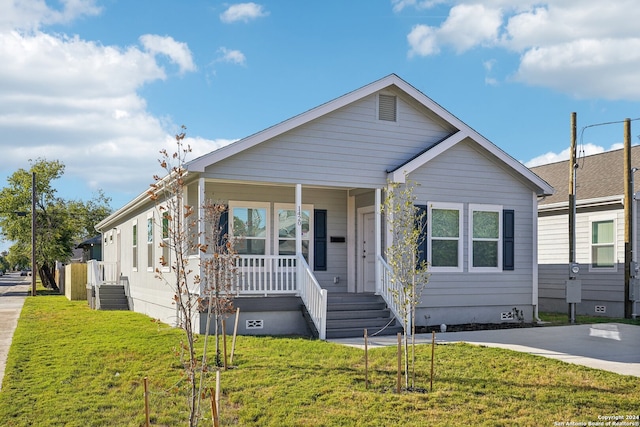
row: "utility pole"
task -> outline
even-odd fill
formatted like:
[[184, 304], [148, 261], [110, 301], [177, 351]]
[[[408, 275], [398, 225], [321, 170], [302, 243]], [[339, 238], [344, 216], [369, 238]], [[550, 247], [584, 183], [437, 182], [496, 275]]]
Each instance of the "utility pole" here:
[[632, 258], [632, 244], [633, 228], [632, 223], [633, 219], [632, 198], [633, 189], [632, 184], [631, 155], [631, 140], [630, 119], [626, 118], [624, 122], [624, 206], [625, 228], [625, 261], [624, 302], [624, 316], [629, 319], [632, 317], [633, 305], [630, 299], [631, 274]]
[[579, 272], [579, 266], [576, 261], [576, 173], [577, 169], [576, 128], [576, 112], [571, 113], [571, 137], [569, 171], [569, 210], [568, 214], [569, 220], [569, 280], [565, 281], [566, 291], [566, 300], [569, 306], [569, 320], [571, 324], [575, 323], [576, 309], [576, 303], [581, 302], [581, 281], [576, 279]]
[[32, 191], [31, 216], [32, 224], [31, 247], [31, 296], [36, 296], [36, 276], [37, 272], [36, 257], [36, 172], [32, 172]]

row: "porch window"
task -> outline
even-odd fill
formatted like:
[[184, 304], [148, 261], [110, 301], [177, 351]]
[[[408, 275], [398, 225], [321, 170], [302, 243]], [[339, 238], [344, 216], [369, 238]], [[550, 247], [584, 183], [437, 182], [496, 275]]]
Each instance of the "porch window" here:
[[[274, 209], [276, 213], [276, 225], [278, 232], [278, 246], [277, 251], [278, 255], [296, 255], [296, 227], [297, 217], [294, 205], [287, 205], [275, 204]], [[302, 235], [302, 250], [305, 260], [309, 263], [312, 234], [311, 225], [313, 220], [312, 216], [313, 206], [303, 205], [300, 217], [301, 221]]]
[[606, 269], [610, 270], [615, 269], [615, 223], [612, 218], [611, 220], [599, 220], [591, 222], [591, 269]]
[[265, 204], [246, 202], [229, 203], [231, 222], [230, 235], [237, 239], [235, 247], [239, 255], [269, 255], [269, 250], [267, 240], [269, 233], [269, 205]]
[[134, 271], [137, 271], [138, 265], [138, 227], [137, 220], [134, 220], [132, 227], [132, 267]]
[[461, 236], [463, 204], [449, 203], [430, 203], [428, 214], [428, 251], [429, 263], [432, 271], [446, 271], [455, 272], [462, 271], [462, 241]]
[[162, 216], [162, 248], [163, 270], [168, 271], [170, 268], [170, 257], [169, 234], [169, 212], [164, 212]]
[[154, 255], [153, 244], [153, 240], [154, 228], [153, 224], [154, 220], [152, 215], [147, 218], [147, 271], [153, 271], [153, 264], [154, 266], [153, 259]]
[[502, 237], [501, 233], [502, 215], [502, 206], [488, 205], [479, 205], [469, 204], [469, 246], [470, 254], [469, 258], [471, 261], [470, 271], [493, 271], [501, 269], [502, 257]]

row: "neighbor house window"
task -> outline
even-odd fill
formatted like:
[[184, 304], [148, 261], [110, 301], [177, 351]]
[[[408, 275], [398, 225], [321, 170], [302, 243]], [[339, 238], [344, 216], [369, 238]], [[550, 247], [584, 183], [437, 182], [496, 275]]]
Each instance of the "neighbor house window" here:
[[163, 269], [169, 270], [170, 265], [170, 257], [169, 234], [169, 226], [170, 228], [169, 213], [165, 211], [162, 216], [162, 247]]
[[153, 225], [154, 221], [152, 216], [147, 218], [147, 271], [153, 271], [153, 264], [154, 266], [153, 260], [154, 254], [153, 245], [153, 241], [154, 227]]
[[270, 204], [247, 202], [229, 202], [230, 216], [229, 233], [236, 241], [234, 248], [238, 254], [245, 255], [269, 255], [269, 250], [268, 244], [269, 222], [268, 212], [269, 214]]
[[616, 268], [615, 245], [615, 222], [612, 218], [605, 220], [596, 220], [591, 222], [591, 269], [606, 269], [611, 270]]
[[[298, 217], [294, 205], [287, 205], [275, 204], [274, 209], [276, 215], [277, 243], [277, 255], [296, 255], [296, 226]], [[312, 215], [313, 207], [309, 205], [303, 205], [300, 213], [300, 217], [302, 233], [302, 253], [308, 264], [310, 252], [312, 235], [311, 225], [313, 221]]]
[[428, 213], [428, 247], [427, 252], [430, 266], [432, 271], [462, 271], [462, 226], [463, 222], [462, 217], [463, 205], [450, 203], [430, 203]]
[[132, 228], [132, 267], [134, 271], [137, 271], [138, 265], [138, 228], [137, 221], [136, 219], [133, 223]]
[[492, 271], [501, 269], [502, 265], [502, 206], [488, 205], [479, 205], [469, 204], [469, 230], [470, 271]]

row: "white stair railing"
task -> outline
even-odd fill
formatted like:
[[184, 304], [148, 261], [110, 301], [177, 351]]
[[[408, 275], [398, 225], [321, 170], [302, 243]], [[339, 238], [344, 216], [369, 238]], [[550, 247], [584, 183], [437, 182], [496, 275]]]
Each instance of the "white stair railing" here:
[[318, 332], [319, 339], [323, 340], [326, 339], [327, 298], [327, 290], [321, 288], [310, 268], [303, 256], [299, 256], [297, 260], [300, 266], [298, 276], [300, 280], [299, 293], [302, 300], [305, 305], [314, 324]]
[[402, 310], [399, 302], [402, 298], [402, 289], [398, 282], [393, 279], [393, 271], [386, 261], [380, 256], [378, 256], [377, 261], [379, 266], [380, 276], [380, 287], [377, 292], [383, 297], [387, 305], [406, 332], [410, 330], [410, 325], [405, 325], [405, 324], [402, 314]]

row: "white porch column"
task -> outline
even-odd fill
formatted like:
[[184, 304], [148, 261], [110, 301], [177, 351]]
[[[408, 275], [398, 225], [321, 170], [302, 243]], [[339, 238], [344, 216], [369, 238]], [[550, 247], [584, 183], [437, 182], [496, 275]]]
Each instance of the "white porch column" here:
[[382, 224], [381, 217], [381, 189], [376, 187], [375, 194], [375, 265], [375, 280], [376, 294], [380, 294], [382, 290], [381, 287], [381, 281], [382, 273], [380, 269], [382, 267], [378, 261], [382, 254], [381, 249], [382, 244], [381, 239], [382, 234], [381, 225]]
[[296, 206], [296, 254], [302, 257], [302, 189], [301, 184], [296, 184], [295, 202]]
[[[198, 198], [197, 203], [198, 227], [198, 243], [204, 247], [205, 241], [205, 232], [204, 213], [203, 208], [205, 201], [205, 180], [202, 176], [198, 180]], [[198, 250], [198, 255], [201, 252]]]

